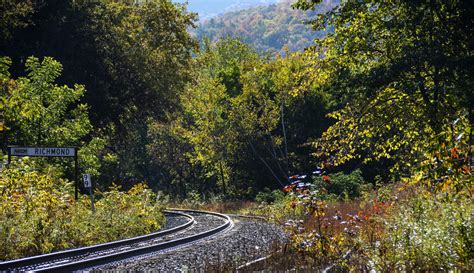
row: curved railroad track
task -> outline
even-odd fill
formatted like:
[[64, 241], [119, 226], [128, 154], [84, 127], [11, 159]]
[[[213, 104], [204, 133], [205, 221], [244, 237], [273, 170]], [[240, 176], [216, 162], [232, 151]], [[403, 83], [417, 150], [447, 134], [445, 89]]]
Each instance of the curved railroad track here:
[[187, 221], [171, 228], [150, 234], [93, 246], [85, 247], [36, 256], [2, 262], [0, 264], [0, 272], [7, 271], [62, 272], [67, 272], [94, 267], [138, 256], [160, 251], [165, 251], [193, 243], [201, 239], [210, 238], [219, 233], [232, 227], [233, 223], [227, 215], [212, 212], [191, 210], [174, 209], [166, 211], [167, 217], [185, 217]]

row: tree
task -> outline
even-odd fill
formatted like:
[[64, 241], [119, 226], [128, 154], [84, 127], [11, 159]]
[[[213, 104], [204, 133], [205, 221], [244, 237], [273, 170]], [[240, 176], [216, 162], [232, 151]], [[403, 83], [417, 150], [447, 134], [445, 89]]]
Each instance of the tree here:
[[20, 29], [26, 27], [30, 24], [29, 18], [34, 10], [34, 6], [32, 1], [23, 1], [19, 2], [15, 1], [2, 1], [0, 4], [0, 14], [2, 14], [0, 21], [0, 32], [3, 36], [3, 40], [0, 43], [5, 43], [11, 38], [12, 34], [15, 30]]
[[194, 15], [187, 13], [183, 7], [179, 7], [166, 0], [150, 1], [140, 5], [117, 3], [108, 3], [83, 7], [91, 24], [85, 24], [81, 30], [89, 44], [82, 49], [83, 54], [87, 54], [92, 49], [97, 59], [85, 56], [90, 64], [86, 69], [97, 68], [96, 73], [86, 74], [85, 83], [93, 90], [86, 100], [90, 102], [94, 113], [93, 118], [98, 124], [110, 127], [111, 143], [110, 148], [118, 155], [117, 165], [111, 165], [107, 172], [114, 175], [105, 178], [109, 181], [120, 179], [124, 183], [132, 184], [145, 179], [152, 181], [156, 171], [150, 167], [152, 158], [148, 156], [146, 146], [150, 143], [148, 137], [148, 119], [164, 121], [166, 113], [175, 111], [178, 104], [178, 98], [190, 76], [193, 50], [196, 50], [196, 43], [185, 30], [193, 24]]
[[114, 153], [115, 161], [105, 165], [103, 172], [105, 176], [100, 179], [104, 184], [117, 180], [132, 183], [153, 177], [154, 170], [149, 168], [151, 158], [147, 156], [146, 147], [148, 143], [147, 119], [165, 120], [166, 113], [176, 111], [178, 104], [178, 98], [191, 74], [192, 54], [197, 48], [197, 42], [187, 33], [187, 28], [193, 25], [195, 15], [187, 12], [184, 6], [174, 4], [168, 0], [140, 1], [139, 5], [135, 1], [74, 1], [48, 0], [34, 2], [30, 18], [31, 24], [22, 29], [18, 28], [11, 32], [11, 39], [0, 42], [0, 51], [14, 60], [11, 72], [14, 77], [22, 76], [23, 71], [20, 64], [32, 55], [41, 57], [52, 56], [63, 64], [64, 71], [57, 81], [62, 84], [80, 83], [86, 86], [88, 91], [80, 100], [90, 106], [90, 121], [97, 129], [94, 134], [108, 140], [107, 148], [102, 154]]
[[2, 143], [22, 145], [57, 145], [61, 146], [68, 145], [78, 145], [81, 139], [93, 129], [87, 115], [88, 105], [77, 103], [85, 92], [84, 86], [76, 85], [72, 88], [65, 86], [58, 86], [55, 81], [61, 73], [62, 67], [60, 63], [49, 57], [45, 58], [40, 62], [39, 58], [32, 57], [28, 58], [26, 64], [27, 77], [21, 77], [13, 80], [8, 72], [8, 68], [11, 63], [10, 59], [3, 57], [1, 61], [1, 66], [2, 106], [1, 104], [4, 132], [2, 136]]
[[[392, 160], [397, 163], [395, 167], [407, 174], [412, 166], [419, 165], [428, 150], [440, 145], [438, 141], [431, 141], [444, 132], [449, 124], [458, 117], [468, 116], [472, 128], [473, 120], [472, 93], [472, 42], [470, 36], [472, 25], [472, 7], [464, 1], [449, 2], [437, 1], [424, 2], [348, 1], [326, 13], [319, 15], [313, 22], [314, 29], [323, 29], [333, 25], [334, 30], [324, 38], [317, 40], [315, 46], [307, 53], [313, 64], [307, 72], [307, 83], [315, 84], [331, 93], [339, 103], [339, 110], [331, 115], [337, 121], [326, 133], [319, 145], [318, 155], [338, 164], [343, 164], [361, 156], [366, 160]], [[322, 2], [314, 0], [300, 0], [294, 6], [304, 9], [310, 9]]]
[[[240, 134], [254, 142], [257, 156], [266, 165], [270, 165], [278, 180], [284, 182], [290, 174], [300, 171], [309, 171], [314, 167], [307, 156], [310, 152], [308, 142], [312, 139], [319, 137], [328, 126], [328, 122], [325, 116], [327, 112], [327, 104], [326, 95], [310, 86], [300, 90], [300, 74], [307, 69], [307, 62], [299, 52], [283, 57], [279, 56], [263, 64], [243, 77], [244, 87], [244, 92], [236, 103], [239, 113], [236, 117], [241, 117], [240, 127], [244, 128]], [[295, 92], [298, 88], [300, 92]]]
[[[303, 71], [306, 63], [300, 54], [272, 59], [261, 58], [254, 50], [237, 40], [227, 39], [213, 45], [209, 45], [197, 59], [200, 65], [195, 78], [181, 98], [183, 112], [175, 128], [176, 134], [190, 145], [190, 149], [186, 154], [193, 166], [204, 171], [201, 177], [203, 183], [209, 183], [208, 190], [216, 183], [221, 191], [244, 194], [269, 186], [274, 188], [284, 185], [290, 173], [302, 167], [306, 170], [310, 168], [309, 163], [299, 159], [301, 155], [307, 153], [308, 148], [302, 148], [311, 137], [318, 137], [324, 129], [327, 121], [324, 117], [325, 109], [325, 100], [323, 95], [316, 92], [306, 92], [292, 96], [292, 91], [298, 84], [296, 74]], [[308, 116], [303, 113], [309, 109], [321, 112]]]
[[95, 173], [100, 165], [97, 158], [97, 151], [103, 147], [103, 140], [99, 138], [91, 138], [90, 134], [93, 128], [88, 116], [88, 105], [79, 103], [80, 98], [85, 94], [85, 88], [81, 85], [76, 85], [72, 88], [59, 85], [55, 82], [62, 72], [62, 65], [52, 58], [46, 57], [41, 61], [35, 57], [27, 58], [26, 65], [27, 77], [12, 78], [8, 70], [12, 61], [7, 57], [1, 57], [0, 62], [0, 85], [1, 89], [0, 98], [0, 138], [2, 145], [2, 150], [6, 150], [6, 145], [37, 146], [74, 146], [84, 148], [84, 152], [80, 154], [81, 166]]
[[243, 44], [235, 40], [226, 40], [214, 46], [209, 46], [198, 60], [202, 65], [197, 72], [197, 81], [190, 84], [181, 99], [183, 109], [182, 130], [183, 135], [193, 147], [193, 152], [190, 159], [193, 164], [203, 166], [206, 178], [210, 180], [215, 179], [225, 193], [234, 174], [233, 165], [235, 161], [237, 151], [243, 146], [237, 141], [238, 133], [235, 129], [234, 122], [231, 112], [233, 107], [233, 99], [238, 97], [243, 93], [242, 75], [259, 63], [259, 56]]

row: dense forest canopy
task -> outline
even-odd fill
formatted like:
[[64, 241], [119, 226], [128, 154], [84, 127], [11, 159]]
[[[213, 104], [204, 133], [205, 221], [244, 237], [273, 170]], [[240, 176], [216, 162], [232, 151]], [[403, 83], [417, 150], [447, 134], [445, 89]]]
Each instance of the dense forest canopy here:
[[[239, 41], [213, 36], [198, 49], [198, 42], [186, 31], [196, 23], [195, 14], [187, 12], [185, 5], [176, 5], [166, 0], [148, 1], [141, 4], [110, 1], [90, 2], [50, 0], [3, 4], [1, 51], [4, 77], [23, 84], [6, 85], [2, 107], [2, 149], [8, 144], [27, 145], [76, 145], [86, 147], [93, 153], [84, 163], [106, 185], [115, 182], [130, 185], [146, 179], [155, 189], [178, 190], [185, 196], [188, 191], [210, 191], [243, 194], [269, 186], [284, 184], [289, 174], [299, 170], [308, 171], [322, 162], [345, 169], [363, 168], [368, 179], [381, 174], [386, 180], [412, 175], [414, 166], [420, 166], [442, 141], [450, 122], [459, 118], [465, 131], [472, 122], [472, 55], [470, 33], [472, 29], [471, 7], [465, 3], [395, 4], [374, 2], [342, 3], [323, 1], [299, 1], [292, 6], [286, 1], [268, 7], [251, 9], [211, 20], [207, 26], [215, 24], [215, 31], [240, 30], [238, 26], [261, 30]], [[295, 35], [306, 35], [300, 20], [304, 18], [312, 18], [313, 34], [332, 28], [304, 53], [295, 53], [282, 57], [262, 57], [259, 50], [278, 50]], [[65, 100], [61, 109], [54, 109], [44, 91], [76, 85], [77, 95]], [[30, 97], [17, 96], [14, 90], [27, 88], [38, 80], [34, 72], [42, 66], [49, 67], [48, 86], [33, 88]], [[26, 111], [22, 103], [34, 97], [43, 110]], [[53, 129], [61, 123], [72, 131], [66, 135], [64, 129]], [[397, 171], [395, 176], [387, 175], [387, 170]], [[278, 43], [274, 47], [268, 44], [270, 40]]]
[[[142, 180], [146, 178], [140, 174], [146, 173], [147, 152], [145, 148], [147, 131], [146, 119], [165, 119], [166, 113], [179, 106], [175, 93], [183, 89], [190, 76], [191, 53], [198, 48], [196, 43], [185, 30], [194, 23], [194, 15], [187, 13], [183, 7], [178, 7], [167, 1], [151, 1], [141, 5], [105, 1], [92, 3], [88, 1], [30, 1], [10, 7], [5, 3], [3, 8], [10, 10], [13, 15], [2, 18], [5, 26], [3, 32], [8, 33], [1, 42], [2, 55], [10, 57], [12, 66], [9, 70], [12, 76], [21, 76], [24, 64], [29, 56], [37, 56], [42, 59], [46, 56], [51, 56], [62, 64], [62, 68], [55, 76], [61, 84], [73, 85], [80, 82], [87, 90], [80, 101], [89, 108], [90, 122], [96, 129], [81, 138], [72, 138], [62, 141], [63, 145], [74, 145], [81, 146], [93, 139], [103, 139], [102, 143], [107, 142], [99, 156], [106, 157], [101, 162], [109, 165], [110, 169], [101, 174], [109, 176], [109, 183], [115, 180]], [[37, 138], [31, 141], [18, 137], [18, 131], [13, 129], [14, 121], [7, 119], [5, 123], [6, 129], [2, 135], [2, 145], [4, 149], [7, 144], [24, 145], [51, 145], [56, 143]], [[49, 101], [39, 99], [38, 103], [48, 107]]]

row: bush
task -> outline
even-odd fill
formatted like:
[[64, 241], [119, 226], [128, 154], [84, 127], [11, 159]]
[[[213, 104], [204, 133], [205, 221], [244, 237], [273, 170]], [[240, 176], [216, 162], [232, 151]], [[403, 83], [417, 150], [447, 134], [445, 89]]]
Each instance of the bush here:
[[278, 202], [284, 199], [284, 193], [280, 190], [276, 190], [272, 191], [271, 192], [269, 188], [264, 188], [264, 191], [260, 192], [256, 195], [255, 201], [259, 202], [257, 203], [262, 203], [271, 204], [275, 202]]
[[[453, 269], [472, 270], [474, 234], [472, 223], [472, 214], [474, 207], [471, 199], [462, 197], [452, 200], [441, 200], [431, 197], [414, 197], [396, 207], [392, 213], [383, 221], [384, 231], [376, 242], [368, 243], [362, 243], [368, 256], [370, 264], [378, 271], [448, 271]], [[371, 241], [365, 238], [365, 242]]]
[[336, 173], [329, 176], [316, 177], [314, 180], [314, 184], [321, 188], [324, 188], [328, 193], [336, 195], [340, 197], [346, 195], [351, 198], [360, 196], [361, 192], [362, 185], [365, 183], [362, 176], [362, 172], [360, 170], [356, 170], [349, 174], [346, 174], [342, 172]]
[[0, 238], [2, 247], [0, 249], [0, 260], [5, 260], [46, 253], [59, 250], [95, 244], [145, 234], [159, 229], [164, 220], [162, 209], [157, 203], [154, 194], [142, 184], [137, 185], [127, 192], [120, 192], [117, 187], [112, 188], [109, 192], [105, 192], [95, 204], [96, 212], [92, 213], [90, 207], [90, 201], [87, 196], [83, 196], [76, 202], [73, 196], [74, 189], [72, 184], [57, 178], [49, 172], [44, 174], [29, 169], [28, 165], [23, 165], [16, 168], [5, 168], [0, 173]]

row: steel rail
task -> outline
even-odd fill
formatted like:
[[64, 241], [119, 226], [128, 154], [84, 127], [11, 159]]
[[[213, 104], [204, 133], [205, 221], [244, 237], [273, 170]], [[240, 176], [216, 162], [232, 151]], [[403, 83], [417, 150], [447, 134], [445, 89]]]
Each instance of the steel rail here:
[[142, 255], [164, 250], [184, 245], [197, 241], [201, 239], [208, 238], [226, 229], [231, 226], [232, 222], [229, 216], [222, 214], [213, 212], [193, 210], [177, 209], [177, 211], [186, 212], [208, 214], [216, 216], [225, 219], [225, 223], [213, 229], [183, 238], [173, 240], [153, 245], [136, 248], [117, 253], [109, 254], [74, 262], [35, 270], [35, 272], [69, 272], [97, 266]]
[[[160, 251], [179, 246], [184, 245], [209, 237], [227, 229], [233, 224], [229, 216], [222, 214], [213, 212], [193, 210], [177, 209], [171, 209], [176, 213], [183, 213], [187, 212], [194, 213], [210, 214], [224, 219], [225, 220], [224, 224], [210, 230], [186, 237], [160, 243], [148, 246], [141, 247], [110, 254], [102, 255], [77, 261], [55, 265], [53, 264], [50, 266], [32, 270], [36, 272], [68, 272], [98, 266], [109, 263], [153, 252]], [[20, 267], [25, 267], [23, 266], [10, 266], [7, 268], [0, 267], [0, 271], [9, 270]], [[44, 260], [40, 260], [40, 262], [34, 264], [44, 264], [48, 262]], [[42, 256], [30, 257], [32, 258], [41, 257], [46, 255], [40, 255]], [[194, 224], [194, 217], [192, 221]]]
[[172, 214], [188, 218], [190, 220], [181, 225], [168, 229], [144, 235], [121, 240], [90, 246], [66, 250], [46, 254], [34, 256], [13, 260], [0, 262], [0, 272], [12, 270], [16, 268], [22, 268], [47, 263], [53, 261], [64, 259], [87, 254], [93, 252], [102, 251], [118, 247], [140, 242], [165, 236], [183, 230], [187, 228], [195, 223], [194, 217], [188, 214], [182, 212], [165, 210], [165, 213]]

